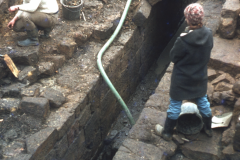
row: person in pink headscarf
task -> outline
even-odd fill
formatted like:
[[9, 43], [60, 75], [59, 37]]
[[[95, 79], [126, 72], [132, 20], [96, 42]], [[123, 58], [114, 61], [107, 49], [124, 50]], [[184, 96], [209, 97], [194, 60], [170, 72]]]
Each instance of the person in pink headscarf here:
[[212, 114], [211, 113], [210, 104], [208, 101], [206, 93], [207, 93], [207, 84], [208, 80], [207, 71], [207, 65], [209, 61], [212, 48], [213, 48], [213, 40], [212, 31], [208, 28], [206, 28], [203, 24], [204, 11], [202, 6], [198, 3], [194, 3], [187, 6], [184, 11], [184, 15], [188, 26], [185, 31], [177, 39], [173, 47], [170, 52], [170, 58], [174, 65], [171, 79], [170, 94], [170, 103], [169, 107], [167, 111], [167, 116], [164, 127], [163, 131], [160, 135], [166, 140], [172, 140], [173, 131], [180, 113], [181, 111], [182, 100], [195, 100], [195, 101], [202, 116], [204, 124], [204, 129], [207, 135], [211, 137], [212, 136], [211, 123]]

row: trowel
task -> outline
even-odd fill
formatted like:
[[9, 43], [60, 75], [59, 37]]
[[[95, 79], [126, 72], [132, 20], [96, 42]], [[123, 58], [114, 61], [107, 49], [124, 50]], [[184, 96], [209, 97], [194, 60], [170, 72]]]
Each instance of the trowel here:
[[0, 57], [4, 57], [4, 60], [11, 71], [16, 78], [18, 78], [18, 75], [20, 71], [18, 70], [16, 66], [12, 60], [7, 54], [3, 55], [0, 54]]

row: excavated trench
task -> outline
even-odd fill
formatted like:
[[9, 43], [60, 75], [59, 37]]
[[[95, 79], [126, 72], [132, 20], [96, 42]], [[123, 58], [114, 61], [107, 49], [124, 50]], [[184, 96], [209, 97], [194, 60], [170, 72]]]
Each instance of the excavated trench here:
[[[151, 66], [146, 76], [142, 78], [134, 93], [131, 96], [127, 104], [128, 107], [133, 116], [136, 122], [145, 104], [149, 97], [153, 94], [161, 79], [169, 65], [170, 61], [169, 56], [169, 52], [180, 32], [182, 32], [186, 26], [184, 21], [183, 10], [187, 4], [195, 2], [193, 1], [178, 1], [177, 4], [175, 0], [166, 2], [164, 4], [160, 3], [156, 4], [152, 9], [149, 18], [148, 26], [144, 26], [147, 28], [152, 25], [154, 26], [154, 35], [150, 36], [148, 40], [151, 41], [150, 39], [154, 40], [155, 44], [152, 48], [158, 48], [155, 52], [160, 54], [157, 54], [155, 59], [151, 61]], [[107, 136], [104, 140], [99, 150], [94, 157], [93, 160], [112, 160], [121, 145], [128, 135], [128, 133], [132, 126], [128, 123], [128, 119], [123, 110], [121, 112], [117, 119], [113, 124]], [[176, 34], [177, 30], [179, 32]]]
[[[5, 120], [1, 124], [4, 129], [3, 136], [0, 140], [0, 159], [4, 157], [2, 153], [11, 152], [13, 148], [20, 146], [19, 152], [15, 153], [16, 159], [79, 159], [86, 160], [90, 159], [103, 160], [111, 160], [117, 150], [121, 145], [123, 140], [126, 138], [131, 127], [124, 112], [121, 107], [96, 69], [95, 62], [96, 53], [101, 47], [103, 43], [98, 41], [91, 41], [78, 48], [71, 59], [60, 69], [58, 69], [58, 74], [45, 80], [46, 75], [35, 84], [44, 86], [37, 91], [41, 93], [44, 88], [52, 88], [62, 92], [67, 96], [67, 101], [60, 109], [56, 108], [51, 109], [49, 116], [40, 126], [43, 120], [36, 118], [28, 117], [29, 112], [25, 109], [24, 113], [21, 112], [14, 115], [10, 114], [10, 119], [5, 121], [9, 115], [0, 116]], [[162, 54], [165, 48], [183, 22], [183, 10], [187, 4], [194, 2], [194, 0], [163, 0], [152, 6], [148, 18], [140, 23], [132, 30], [123, 31], [103, 57], [103, 63], [108, 76], [127, 104], [136, 122], [149, 96], [153, 94], [161, 78], [169, 64], [169, 58], [167, 53]], [[10, 92], [2, 92], [1, 98], [6, 98], [11, 94], [12, 99], [16, 93], [15, 98], [19, 98], [19, 90], [10, 89]], [[118, 141], [114, 147], [109, 146], [117, 136]], [[10, 147], [4, 149], [10, 142], [15, 147]], [[82, 73], [77, 68], [83, 69], [86, 75], [81, 75]], [[6, 122], [11, 122], [15, 128], [6, 124]], [[8, 133], [9, 135], [8, 142], [4, 142]], [[86, 66], [94, 62], [94, 65], [90, 65], [85, 72]], [[161, 65], [157, 66], [156, 62], [157, 58]], [[160, 67], [158, 73], [155, 72], [156, 67]], [[26, 86], [14, 86], [19, 89]], [[28, 122], [28, 127], [22, 122]], [[133, 22], [138, 20], [133, 18]], [[85, 84], [81, 87], [79, 84]], [[31, 73], [35, 73], [34, 69]], [[60, 29], [60, 26], [55, 27]], [[28, 100], [25, 100], [26, 105]], [[21, 65], [19, 67], [26, 67]], [[39, 56], [45, 56], [44, 54]], [[40, 95], [44, 95], [45, 92]]]

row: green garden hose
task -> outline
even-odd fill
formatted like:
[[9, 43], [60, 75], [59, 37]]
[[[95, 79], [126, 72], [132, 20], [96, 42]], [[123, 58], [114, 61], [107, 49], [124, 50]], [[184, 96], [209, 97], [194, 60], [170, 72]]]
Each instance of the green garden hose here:
[[101, 60], [103, 54], [107, 49], [115, 38], [119, 32], [124, 22], [126, 17], [132, 0], [128, 0], [124, 9], [122, 16], [118, 25], [114, 32], [110, 38], [104, 45], [99, 52], [97, 58], [97, 64], [101, 74], [103, 77], [106, 83], [107, 83], [111, 90], [114, 94], [118, 100], [124, 110], [126, 114], [129, 119], [131, 125], [133, 126], [135, 123], [131, 114], [128, 108], [123, 100], [111, 82], [108, 77], [106, 73], [103, 68]]

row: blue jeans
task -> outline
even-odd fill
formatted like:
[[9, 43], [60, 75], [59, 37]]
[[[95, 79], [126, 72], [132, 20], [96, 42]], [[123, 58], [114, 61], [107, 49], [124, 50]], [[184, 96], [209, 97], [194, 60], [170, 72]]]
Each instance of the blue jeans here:
[[[203, 116], [201, 117], [211, 117], [212, 115], [210, 107], [210, 103], [208, 102], [207, 95], [204, 96], [199, 98], [197, 98], [195, 99], [199, 110], [201, 115]], [[173, 120], [179, 119], [178, 118], [181, 111], [181, 109], [182, 101], [175, 100], [171, 98], [170, 99], [170, 103], [169, 107], [167, 111], [167, 117]]]

